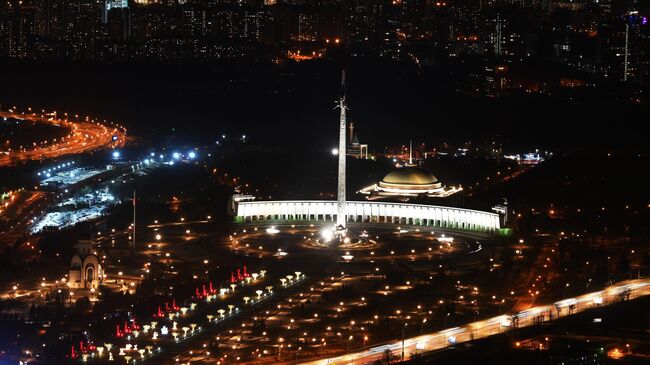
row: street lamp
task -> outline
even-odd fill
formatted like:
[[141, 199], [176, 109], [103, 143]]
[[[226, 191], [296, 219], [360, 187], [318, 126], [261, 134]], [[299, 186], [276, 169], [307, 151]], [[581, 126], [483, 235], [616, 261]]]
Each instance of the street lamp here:
[[404, 360], [405, 356], [405, 329], [408, 324], [409, 323], [404, 323], [404, 325], [402, 327], [402, 344], [401, 357], [402, 361]]
[[363, 339], [363, 346], [361, 354], [361, 364], [365, 363], [364, 362], [365, 352], [366, 345], [368, 338], [368, 336], [364, 334]]

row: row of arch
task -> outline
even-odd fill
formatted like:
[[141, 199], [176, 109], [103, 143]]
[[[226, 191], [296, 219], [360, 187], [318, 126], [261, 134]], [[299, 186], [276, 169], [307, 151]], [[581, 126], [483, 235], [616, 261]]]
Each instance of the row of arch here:
[[[357, 222], [405, 224], [469, 230], [495, 233], [500, 227], [499, 215], [495, 213], [452, 207], [401, 203], [371, 202], [363, 201], [361, 202], [347, 202], [346, 209], [347, 221]], [[337, 210], [335, 201], [252, 201], [248, 202], [239, 202], [236, 209], [237, 220], [244, 222], [263, 221], [289, 221], [293, 220], [312, 221], [336, 221]]]

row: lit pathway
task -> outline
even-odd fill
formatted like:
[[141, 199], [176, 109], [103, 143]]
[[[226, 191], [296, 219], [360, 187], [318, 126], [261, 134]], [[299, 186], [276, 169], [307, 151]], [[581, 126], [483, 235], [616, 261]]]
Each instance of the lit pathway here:
[[402, 348], [402, 341], [400, 340], [373, 347], [367, 350], [331, 358], [327, 358], [305, 362], [302, 364], [318, 365], [337, 364], [369, 364], [384, 357], [387, 349], [398, 360], [404, 351], [404, 359], [408, 360], [411, 353], [419, 353], [442, 349], [457, 343], [483, 338], [510, 330], [514, 327], [520, 328], [529, 326], [580, 312], [599, 306], [603, 306], [619, 302], [621, 298], [632, 299], [650, 294], [650, 278], [620, 282], [601, 291], [586, 294], [573, 298], [562, 300], [550, 305], [537, 306], [513, 315], [503, 315], [483, 320], [425, 335], [405, 339]]

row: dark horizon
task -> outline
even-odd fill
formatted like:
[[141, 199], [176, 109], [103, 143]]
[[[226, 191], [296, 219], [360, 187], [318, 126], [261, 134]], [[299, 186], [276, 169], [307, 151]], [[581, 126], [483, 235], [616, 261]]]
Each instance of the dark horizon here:
[[333, 108], [339, 84], [337, 76], [344, 67], [348, 76], [349, 116], [364, 143], [369, 143], [375, 152], [397, 144], [407, 144], [408, 140], [437, 145], [447, 142], [456, 145], [478, 140], [492, 139], [511, 151], [537, 148], [577, 153], [601, 150], [636, 153], [648, 153], [643, 135], [635, 132], [648, 112], [648, 105], [629, 105], [617, 99], [617, 91], [602, 86], [593, 88], [588, 96], [570, 95], [554, 97], [518, 95], [496, 99], [486, 99], [457, 94], [449, 78], [436, 69], [404, 67], [398, 63], [381, 63], [369, 68], [363, 61], [346, 63], [321, 61], [316, 64], [298, 64], [279, 66], [257, 62], [233, 64], [229, 62], [218, 64], [198, 63], [114, 65], [101, 63], [81, 65], [43, 62], [16, 66], [4, 79], [11, 86], [0, 91], [3, 109], [13, 105], [50, 110], [56, 109], [124, 122], [136, 135], [148, 135], [163, 143], [170, 134], [180, 140], [174, 143], [187, 144], [199, 135], [194, 131], [206, 129], [200, 133], [201, 143], [207, 144], [224, 133], [247, 133], [254, 139], [258, 136], [268, 137], [255, 141], [267, 146], [282, 145], [287, 142], [327, 149], [335, 144], [332, 138], [313, 144], [335, 128], [337, 115]]

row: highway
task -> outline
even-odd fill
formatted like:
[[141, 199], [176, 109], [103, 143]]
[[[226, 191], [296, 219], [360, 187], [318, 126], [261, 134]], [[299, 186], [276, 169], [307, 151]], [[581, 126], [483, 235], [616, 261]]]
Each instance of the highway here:
[[41, 191], [20, 191], [15, 193], [15, 199], [8, 207], [0, 212], [0, 252], [6, 247], [26, 239], [28, 229], [32, 222], [33, 218], [41, 215], [46, 208], [53, 200], [55, 194]]
[[[61, 138], [61, 140], [47, 145], [43, 147], [36, 147], [28, 149], [4, 151], [0, 151], [0, 166], [9, 166], [21, 162], [51, 158], [55, 158], [67, 155], [85, 153], [103, 147], [123, 147], [125, 143], [126, 137], [125, 132], [119, 128], [108, 127], [99, 123], [86, 118], [85, 121], [74, 122], [66, 120], [57, 119], [55, 114], [26, 114], [0, 111], [0, 118], [10, 118], [57, 126], [70, 129], [71, 133], [68, 137]], [[113, 136], [117, 136], [117, 140], [113, 142]]]
[[518, 328], [530, 326], [543, 322], [574, 314], [599, 306], [605, 306], [619, 301], [623, 299], [629, 300], [650, 294], [650, 279], [640, 279], [618, 283], [603, 290], [565, 299], [549, 305], [536, 306], [512, 315], [503, 315], [428, 334], [395, 341], [372, 347], [366, 350], [336, 357], [319, 359], [301, 363], [311, 365], [317, 365], [370, 364], [385, 357], [386, 350], [390, 351], [392, 359], [399, 359], [408, 360], [411, 354], [432, 351], [446, 348], [455, 344], [483, 338]]

